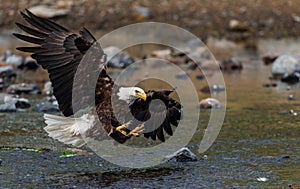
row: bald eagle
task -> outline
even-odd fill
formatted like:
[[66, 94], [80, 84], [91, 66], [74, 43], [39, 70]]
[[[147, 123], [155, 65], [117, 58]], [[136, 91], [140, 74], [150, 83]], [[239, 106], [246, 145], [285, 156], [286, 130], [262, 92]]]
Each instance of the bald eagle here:
[[[18, 27], [31, 35], [26, 35], [15, 33], [13, 35], [22, 40], [37, 45], [28, 47], [17, 47], [20, 51], [32, 53], [31, 57], [36, 60], [38, 64], [48, 71], [50, 80], [52, 82], [53, 92], [58, 102], [60, 110], [63, 116], [44, 114], [45, 122], [48, 125], [44, 128], [49, 136], [66, 144], [70, 144], [79, 147], [85, 144], [83, 136], [91, 135], [96, 133], [97, 125], [96, 117], [92, 114], [87, 113], [75, 118], [74, 116], [75, 112], [72, 106], [72, 93], [74, 78], [76, 72], [79, 64], [89, 49], [93, 46], [97, 49], [97, 57], [96, 61], [92, 62], [97, 68], [101, 69], [96, 83], [94, 101], [95, 110], [103, 129], [104, 135], [113, 138], [117, 143], [122, 143], [134, 136], [138, 136], [142, 134], [146, 137], [154, 140], [158, 139], [163, 142], [165, 141], [164, 132], [171, 136], [173, 133], [171, 125], [177, 126], [181, 118], [181, 104], [169, 96], [174, 90], [151, 90], [146, 92], [141, 88], [134, 86], [115, 86], [113, 81], [106, 71], [106, 64], [105, 55], [100, 45], [89, 31], [84, 28], [79, 31], [79, 34], [73, 33], [64, 27], [48, 19], [39, 17], [27, 10], [24, 12], [20, 12], [22, 18], [31, 26], [27, 26], [20, 23], [15, 23]], [[112, 103], [112, 99], [116, 99], [117, 103], [122, 104], [126, 104], [127, 110], [121, 107], [117, 110], [113, 110]], [[160, 100], [161, 103], [156, 105], [151, 109], [151, 103], [155, 100]], [[84, 94], [80, 101], [85, 102], [85, 98]], [[156, 121], [162, 117], [164, 119], [160, 122]], [[115, 116], [121, 113], [125, 116]], [[118, 90], [114, 93], [113, 87]]]

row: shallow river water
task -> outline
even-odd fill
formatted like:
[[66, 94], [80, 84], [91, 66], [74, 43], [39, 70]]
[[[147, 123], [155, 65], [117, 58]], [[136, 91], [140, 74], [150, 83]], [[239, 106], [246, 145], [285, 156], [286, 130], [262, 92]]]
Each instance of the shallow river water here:
[[[198, 129], [188, 146], [198, 157], [200, 161], [184, 163], [164, 163], [151, 168], [138, 169], [124, 168], [114, 165], [93, 154], [89, 148], [83, 148], [87, 153], [70, 157], [60, 157], [63, 151], [70, 147], [62, 144], [49, 138], [43, 129], [43, 114], [30, 110], [25, 112], [9, 113], [1, 113], [0, 118], [0, 158], [2, 162], [0, 166], [0, 188], [51, 188], [55, 187], [70, 188], [97, 188], [101, 187], [124, 188], [277, 188], [300, 187], [300, 117], [278, 113], [284, 110], [293, 110], [300, 113], [300, 84], [293, 85], [287, 90], [288, 85], [278, 82], [277, 87], [269, 88], [264, 88], [262, 84], [269, 83], [270, 67], [265, 66], [261, 63], [258, 54], [245, 63], [242, 71], [223, 74], [226, 85], [227, 100], [226, 115], [221, 131], [213, 145], [205, 152], [201, 154], [197, 153], [198, 147], [203, 134], [203, 127], [209, 118], [210, 112], [202, 110]], [[288, 95], [293, 94], [298, 100], [288, 101]], [[37, 102], [39, 97], [29, 97]], [[200, 99], [208, 95], [200, 94]], [[205, 154], [208, 158], [202, 158]]]

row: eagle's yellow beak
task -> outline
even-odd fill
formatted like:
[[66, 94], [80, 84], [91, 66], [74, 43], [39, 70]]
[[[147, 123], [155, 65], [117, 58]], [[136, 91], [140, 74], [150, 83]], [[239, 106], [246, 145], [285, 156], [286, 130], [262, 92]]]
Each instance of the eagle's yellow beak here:
[[136, 96], [144, 100], [145, 102], [147, 98], [147, 95], [143, 92], [138, 92], [137, 94], [136, 92]]

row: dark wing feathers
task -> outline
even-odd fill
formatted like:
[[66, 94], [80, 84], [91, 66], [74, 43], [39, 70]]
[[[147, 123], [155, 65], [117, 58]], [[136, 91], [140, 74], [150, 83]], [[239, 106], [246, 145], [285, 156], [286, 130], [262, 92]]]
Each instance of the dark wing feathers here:
[[[164, 131], [171, 136], [173, 135], [173, 131], [171, 125], [176, 126], [177, 128], [180, 118], [181, 120], [181, 104], [175, 100], [168, 96], [175, 90], [171, 90], [153, 91], [147, 91], [147, 98], [146, 102], [140, 99], [136, 99], [129, 107], [132, 114], [137, 120], [141, 122], [145, 122], [145, 130], [144, 136], [147, 138], [151, 137], [151, 139], [156, 140], [156, 138], [164, 142], [165, 140]], [[153, 100], [160, 100], [165, 104], [161, 105], [156, 105], [150, 109], [150, 105]]]
[[25, 35], [19, 34], [14, 34], [16, 37], [24, 41], [29, 42], [35, 44], [43, 44], [45, 41], [44, 40], [40, 38], [30, 37]]
[[19, 34], [14, 34], [17, 38], [38, 45], [34, 47], [18, 47], [17, 49], [21, 51], [33, 53], [31, 56], [44, 68], [48, 70], [49, 76], [52, 83], [54, 94], [57, 98], [60, 109], [65, 116], [73, 115], [72, 102], [72, 90], [74, 77], [77, 68], [84, 54], [96, 41], [96, 40], [88, 30], [84, 28], [77, 34], [71, 32], [67, 29], [47, 19], [36, 16], [26, 9], [26, 13], [22, 12], [20, 14], [30, 26], [26, 26], [19, 23], [15, 24], [20, 28], [32, 36], [30, 36]]
[[19, 23], [16, 23], [17, 26], [24, 31], [27, 32], [27, 33], [40, 38], [44, 38], [48, 36], [48, 35], [44, 33], [39, 31], [23, 25]]

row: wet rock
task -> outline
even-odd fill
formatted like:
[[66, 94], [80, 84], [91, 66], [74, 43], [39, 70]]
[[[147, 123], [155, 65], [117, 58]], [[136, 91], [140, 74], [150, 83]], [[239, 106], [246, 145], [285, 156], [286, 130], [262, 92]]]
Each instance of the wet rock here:
[[0, 104], [0, 112], [16, 112], [17, 109], [16, 108], [15, 104], [12, 103], [10, 104], [5, 103], [7, 104]]
[[15, 81], [17, 75], [15, 71], [14, 71], [12, 66], [2, 66], [4, 67], [0, 67], [0, 79], [1, 77], [4, 81], [13, 82]]
[[279, 158], [281, 159], [290, 159], [290, 156], [288, 155], [284, 155]]
[[212, 98], [208, 98], [204, 99], [199, 102], [200, 108], [207, 109], [218, 109], [222, 107], [221, 103], [216, 99]]
[[22, 98], [18, 98], [17, 102], [15, 104], [17, 109], [26, 109], [31, 107], [31, 105], [28, 99]]
[[279, 56], [270, 55], [266, 55], [262, 57], [262, 61], [264, 62], [264, 65], [269, 65], [273, 63], [278, 57]]
[[21, 56], [13, 54], [13, 55], [10, 56], [6, 58], [5, 62], [10, 65], [14, 65], [19, 66], [23, 63], [23, 58]]
[[151, 53], [151, 56], [164, 59], [171, 57], [171, 49], [165, 49], [163, 50], [156, 50]]
[[36, 62], [36, 60], [35, 60], [29, 56], [27, 57], [26, 57], [24, 62], [22, 64], [18, 66], [18, 69], [24, 70], [22, 69], [36, 71], [39, 67], [39, 66]]
[[295, 97], [295, 96], [291, 94], [291, 95], [288, 96], [288, 100], [295, 101], [296, 100], [300, 100], [300, 98], [299, 97]]
[[45, 112], [43, 113], [52, 112], [59, 112], [58, 102], [57, 101], [54, 96], [50, 97], [47, 97], [46, 100], [43, 101], [39, 103], [35, 106], [38, 112]]
[[291, 74], [285, 74], [281, 80], [283, 82], [289, 83], [292, 84], [299, 82], [300, 78], [300, 73], [295, 72]]
[[222, 70], [227, 71], [237, 70], [241, 70], [242, 68], [242, 63], [239, 61], [232, 59], [228, 59], [221, 61], [221, 62], [220, 66]]
[[167, 156], [163, 159], [163, 162], [184, 162], [197, 161], [197, 159], [196, 155], [187, 148], [185, 147], [184, 147], [179, 150], [175, 152], [174, 153]]
[[109, 67], [118, 68], [124, 68], [130, 65], [136, 61], [129, 55], [129, 54], [125, 52], [121, 52], [121, 51], [119, 48], [112, 46], [103, 49], [107, 56], [108, 64]]
[[293, 20], [296, 22], [300, 23], [300, 16], [296, 15], [292, 15]]
[[45, 83], [44, 86], [43, 91], [42, 89], [43, 94], [45, 94], [49, 96], [51, 96], [53, 93], [52, 83], [49, 81]]
[[40, 5], [36, 5], [38, 6], [30, 7], [29, 10], [36, 15], [46, 18], [50, 18], [57, 17], [66, 16], [69, 12], [72, 9], [68, 8], [58, 8], [54, 6]]
[[1, 66], [0, 69], [0, 76], [3, 77], [5, 77], [2, 75], [4, 75], [8, 74], [6, 73], [9, 72], [13, 71], [13, 67], [8, 65], [6, 66]]
[[9, 94], [18, 94], [16, 95], [25, 94], [41, 94], [41, 92], [39, 88], [36, 84], [30, 84], [22, 83], [20, 84], [14, 84], [9, 86], [6, 90]]
[[300, 63], [299, 59], [296, 58], [292, 56], [288, 55], [280, 55], [275, 61], [272, 66], [272, 72], [273, 76], [282, 76], [286, 74], [290, 74], [298, 71], [299, 73], [300, 71]]
[[31, 107], [30, 103], [28, 99], [22, 98], [11, 96], [5, 96], [4, 99], [4, 104], [0, 104], [0, 112], [16, 112], [18, 110], [22, 110], [27, 109]]
[[183, 52], [176, 49], [163, 49], [161, 50], [156, 50], [151, 52], [151, 57], [153, 57], [167, 60], [168, 61], [175, 64], [183, 64], [187, 63], [191, 61], [190, 56], [189, 58], [187, 54], [189, 54], [191, 53], [187, 51]]
[[237, 20], [233, 19], [229, 21], [229, 29], [233, 31], [244, 32], [244, 31], [248, 31], [249, 29], [248, 25], [247, 24], [247, 23]]
[[2, 160], [1, 158], [0, 160], [0, 166], [1, 166], [3, 161]]
[[199, 159], [201, 160], [199, 161], [204, 161], [208, 160], [208, 156], [206, 155], [205, 155]]

